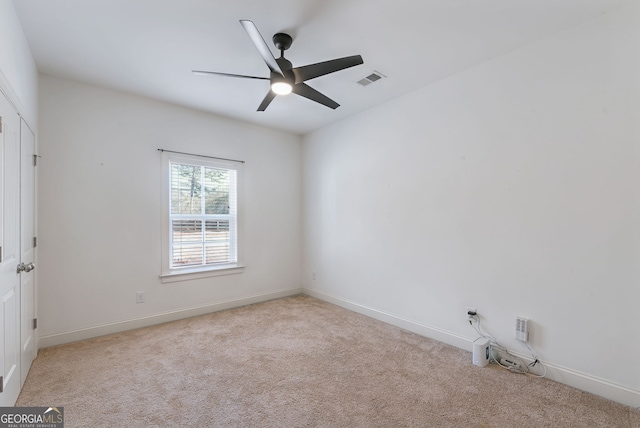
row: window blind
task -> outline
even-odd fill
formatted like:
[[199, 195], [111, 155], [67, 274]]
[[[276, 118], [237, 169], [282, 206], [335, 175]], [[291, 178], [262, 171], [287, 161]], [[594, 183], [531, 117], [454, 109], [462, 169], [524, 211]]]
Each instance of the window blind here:
[[237, 217], [236, 207], [237, 203], [236, 170], [219, 168], [202, 165], [170, 162], [170, 268], [175, 268], [237, 263]]

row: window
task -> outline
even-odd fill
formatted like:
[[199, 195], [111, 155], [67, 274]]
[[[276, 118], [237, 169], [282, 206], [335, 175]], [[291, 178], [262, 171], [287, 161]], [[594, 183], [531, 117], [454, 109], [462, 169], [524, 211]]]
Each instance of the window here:
[[169, 152], [163, 152], [163, 271], [161, 276], [164, 282], [168, 282], [241, 272], [242, 267], [238, 262], [238, 230], [237, 212], [239, 163], [194, 156], [173, 154]]

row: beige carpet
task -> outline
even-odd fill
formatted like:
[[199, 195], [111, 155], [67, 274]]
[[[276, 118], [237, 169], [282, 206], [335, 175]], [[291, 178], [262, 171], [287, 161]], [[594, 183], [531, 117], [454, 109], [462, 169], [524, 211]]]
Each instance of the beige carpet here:
[[67, 427], [465, 427], [640, 427], [640, 411], [595, 396], [552, 381], [514, 374], [493, 365], [481, 368], [472, 365], [470, 353], [405, 331], [306, 296], [296, 296], [152, 327], [41, 350], [33, 365], [17, 405], [22, 406], [64, 406]]

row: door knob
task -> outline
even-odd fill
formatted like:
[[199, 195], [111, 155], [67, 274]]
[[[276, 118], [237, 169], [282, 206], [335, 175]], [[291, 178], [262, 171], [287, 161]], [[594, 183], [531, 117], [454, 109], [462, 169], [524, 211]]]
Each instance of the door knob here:
[[34, 268], [35, 270], [35, 264], [32, 262], [31, 262], [27, 264], [23, 263], [18, 264], [17, 269], [17, 273], [26, 272], [26, 273], [31, 272]]

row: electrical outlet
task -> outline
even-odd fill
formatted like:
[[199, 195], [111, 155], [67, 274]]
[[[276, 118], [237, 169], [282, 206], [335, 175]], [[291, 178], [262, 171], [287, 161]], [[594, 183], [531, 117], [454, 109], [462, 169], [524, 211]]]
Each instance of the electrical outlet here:
[[516, 320], [516, 324], [515, 335], [516, 339], [524, 342], [528, 342], [529, 326], [529, 320], [525, 318], [518, 316]]
[[145, 303], [146, 298], [145, 296], [145, 292], [143, 291], [138, 291], [140, 292], [136, 292], [136, 303]]

